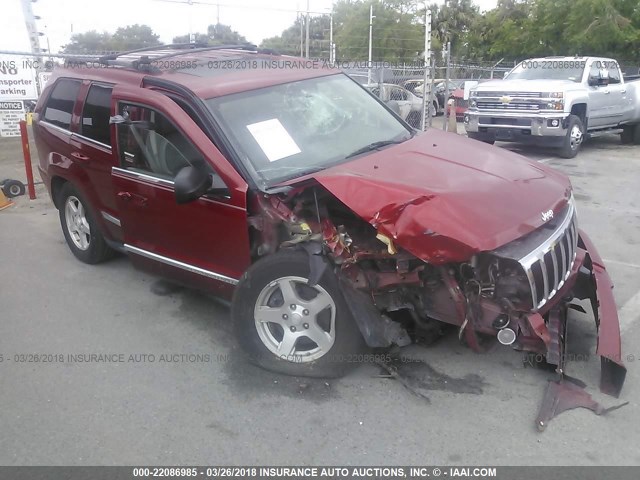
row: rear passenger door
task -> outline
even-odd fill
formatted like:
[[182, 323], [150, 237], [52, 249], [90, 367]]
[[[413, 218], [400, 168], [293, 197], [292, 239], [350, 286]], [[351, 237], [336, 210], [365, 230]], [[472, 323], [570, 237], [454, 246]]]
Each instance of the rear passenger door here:
[[[128, 123], [118, 123], [115, 129], [119, 165], [111, 169], [115, 200], [123, 229], [125, 249], [138, 267], [173, 278], [196, 287], [216, 290], [223, 294], [229, 292], [250, 263], [246, 202], [247, 184], [226, 160], [195, 122], [174, 101], [159, 93], [139, 88], [115, 86], [113, 97], [115, 114], [128, 118]], [[188, 204], [178, 205], [175, 200], [173, 180], [182, 167], [196, 164], [204, 165], [213, 176], [215, 188], [227, 187], [228, 195], [207, 195]]]

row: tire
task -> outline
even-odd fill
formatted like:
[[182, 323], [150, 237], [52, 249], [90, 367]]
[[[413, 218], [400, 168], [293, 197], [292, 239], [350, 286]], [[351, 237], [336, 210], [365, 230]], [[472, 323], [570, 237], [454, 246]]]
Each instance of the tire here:
[[576, 156], [585, 138], [585, 129], [582, 121], [577, 115], [570, 115], [567, 120], [567, 134], [564, 139], [563, 146], [559, 149], [558, 153], [560, 157], [568, 159], [573, 158]]
[[[306, 285], [310, 270], [307, 252], [286, 249], [257, 261], [243, 276], [234, 293], [231, 312], [234, 330], [237, 340], [251, 362], [265, 369], [279, 373], [297, 376], [332, 378], [342, 376], [355, 361], [353, 355], [365, 351], [364, 341], [341, 292], [337, 278], [331, 269], [327, 268], [315, 287]], [[313, 307], [312, 299], [326, 308]]]
[[70, 183], [65, 183], [59, 193], [58, 201], [60, 222], [67, 243], [74, 256], [84, 263], [95, 264], [105, 261], [113, 255], [113, 251], [107, 244], [96, 222], [88, 203], [76, 188]]
[[624, 144], [631, 144], [640, 145], [640, 124], [633, 125], [627, 125], [623, 127], [623, 131], [621, 135], [621, 142]]
[[17, 180], [7, 179], [2, 182], [2, 190], [4, 194], [7, 198], [14, 198], [18, 196], [24, 195], [26, 190], [24, 184]]
[[472, 132], [468, 132], [467, 134], [468, 138], [486, 143], [490, 145], [494, 145], [495, 143], [495, 138], [489, 135], [485, 134], [478, 133]]
[[621, 134], [620, 133], [621, 139], [621, 143], [624, 144], [633, 144], [634, 142], [634, 132], [635, 126], [625, 125]]
[[420, 115], [418, 112], [412, 111], [407, 117], [406, 122], [411, 126], [414, 128], [421, 129], [422, 127], [421, 122]]

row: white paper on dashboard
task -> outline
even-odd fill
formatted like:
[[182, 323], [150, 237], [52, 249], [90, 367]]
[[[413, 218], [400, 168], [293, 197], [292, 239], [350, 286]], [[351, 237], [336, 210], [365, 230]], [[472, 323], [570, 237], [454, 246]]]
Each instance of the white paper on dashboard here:
[[270, 162], [276, 161], [281, 159], [301, 152], [298, 146], [278, 119], [273, 119], [268, 120], [248, 125], [246, 126], [267, 157]]

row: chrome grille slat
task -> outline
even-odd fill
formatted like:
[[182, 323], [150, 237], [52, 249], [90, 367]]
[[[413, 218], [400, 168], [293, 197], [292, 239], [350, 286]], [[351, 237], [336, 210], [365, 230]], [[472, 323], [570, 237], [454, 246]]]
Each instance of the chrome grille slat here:
[[[578, 234], [574, 202], [572, 198], [560, 214], [558, 220], [552, 220], [546, 225], [528, 235], [494, 251], [497, 256], [507, 258], [518, 261], [527, 277], [531, 292], [531, 298], [533, 311], [537, 311], [556, 295], [562, 287], [569, 276], [573, 267], [577, 253]], [[554, 228], [549, 232], [548, 228]]]
[[561, 258], [562, 262], [561, 264], [562, 268], [560, 277], [564, 283], [564, 281], [565, 277], [568, 270], [568, 256], [565, 249], [565, 238], [562, 238], [559, 243], [561, 252]]
[[553, 271], [554, 275], [552, 284], [556, 287], [552, 291], [549, 296], [552, 297], [556, 292], [557, 288], [559, 288], [560, 280], [561, 280], [558, 274], [558, 264], [556, 252], [557, 243], [552, 246], [551, 252]]

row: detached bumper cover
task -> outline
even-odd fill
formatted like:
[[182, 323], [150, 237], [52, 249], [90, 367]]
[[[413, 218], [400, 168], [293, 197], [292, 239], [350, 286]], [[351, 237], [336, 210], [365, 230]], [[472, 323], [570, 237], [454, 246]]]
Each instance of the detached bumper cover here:
[[613, 284], [601, 258], [590, 238], [580, 229], [579, 235], [582, 245], [587, 252], [588, 257], [586, 263], [590, 263], [591, 275], [592, 288], [589, 293], [594, 312], [596, 324], [598, 328], [598, 341], [596, 353], [601, 357], [601, 375], [600, 390], [604, 393], [617, 397], [619, 396], [626, 376], [626, 368], [622, 361], [622, 353], [619, 320], [616, 306], [612, 291]]

